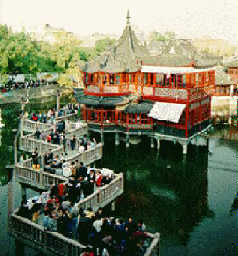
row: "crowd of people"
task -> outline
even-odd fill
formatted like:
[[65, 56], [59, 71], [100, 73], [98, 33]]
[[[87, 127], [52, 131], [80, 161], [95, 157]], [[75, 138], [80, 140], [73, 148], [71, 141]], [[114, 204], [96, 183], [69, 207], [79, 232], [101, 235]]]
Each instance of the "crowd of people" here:
[[[96, 213], [90, 208], [85, 210], [80, 207], [80, 202], [95, 192], [96, 188], [109, 184], [115, 178], [115, 174], [110, 169], [98, 169], [86, 167], [83, 162], [76, 161], [70, 161], [67, 158], [69, 151], [76, 151], [81, 153], [96, 145], [95, 138], [92, 142], [85, 134], [83, 137], [70, 136], [72, 137], [67, 139], [65, 134], [66, 126], [65, 121], [55, 122], [56, 116], [56, 111], [53, 108], [46, 113], [33, 113], [28, 117], [35, 122], [49, 123], [48, 122], [56, 124], [55, 129], [48, 132], [42, 132], [37, 129], [35, 133], [36, 139], [40, 139], [52, 144], [63, 145], [64, 150], [64, 154], [53, 154], [52, 149], [43, 155], [43, 162], [44, 170], [53, 174], [62, 175], [69, 178], [67, 182], [51, 186], [50, 191], [44, 192], [40, 195], [27, 200], [25, 196], [22, 199], [21, 205], [17, 214], [43, 226], [45, 232], [57, 232], [66, 237], [77, 240], [86, 247], [81, 256], [100, 256], [123, 255], [127, 256], [132, 255], [139, 256], [143, 256], [148, 245], [147, 240], [150, 236], [145, 231], [145, 226], [142, 220], [137, 222], [131, 217], [125, 220], [119, 218], [111, 217], [111, 214], [105, 214], [101, 207]], [[37, 148], [32, 153], [33, 168], [39, 169], [41, 165]], [[75, 111], [75, 107], [68, 106], [69, 111]], [[64, 115], [59, 112], [57, 116]]]
[[87, 150], [94, 149], [97, 144], [95, 138], [91, 139], [86, 135], [79, 137], [73, 136], [70, 138], [66, 138], [65, 133], [60, 134], [57, 130], [55, 131], [52, 130], [50, 134], [42, 134], [37, 129], [36, 134], [36, 138], [41, 139], [49, 143], [59, 145], [63, 145], [63, 153], [55, 153], [54, 155], [51, 149], [47, 152], [43, 154], [42, 159], [43, 157], [43, 164], [39, 156], [38, 147], [32, 153], [32, 165], [33, 169], [39, 169], [42, 163], [44, 170], [53, 174], [62, 175], [66, 177], [70, 177], [73, 171], [74, 165], [78, 163], [78, 160], [70, 161], [70, 156], [73, 155], [81, 154]]
[[43, 225], [45, 232], [56, 232], [60, 233], [64, 236], [78, 241], [87, 247], [83, 255], [88, 256], [86, 255], [94, 256], [98, 255], [102, 256], [111, 255], [130, 255], [143, 256], [148, 245], [146, 239], [150, 237], [145, 231], [145, 225], [142, 220], [135, 222], [131, 216], [125, 220], [119, 218], [111, 217], [111, 213], [106, 215], [101, 207], [96, 213], [90, 208], [84, 210], [79, 207], [78, 200], [75, 200], [73, 189], [73, 185], [74, 179], [65, 184], [52, 185], [52, 186], [49, 192], [44, 192], [40, 195], [29, 200], [23, 197], [18, 213], [18, 215], [31, 219], [35, 223]]
[[66, 107], [61, 109], [57, 112], [58, 111], [54, 108], [52, 108], [45, 112], [35, 112], [29, 113], [25, 112], [24, 117], [36, 122], [47, 123], [56, 123], [56, 117], [61, 117], [70, 114], [77, 113], [77, 112], [79, 109], [79, 105], [77, 104], [68, 104]]
[[96, 146], [96, 141], [94, 137], [91, 141], [90, 139], [87, 135], [81, 136], [72, 135], [71, 137], [65, 135], [65, 125], [63, 124], [60, 128], [60, 129], [53, 130], [53, 129], [49, 132], [41, 132], [38, 130], [36, 130], [35, 137], [36, 139], [40, 139], [48, 143], [50, 143], [58, 145], [63, 145], [64, 152], [73, 151], [78, 151], [81, 153], [87, 150]]
[[[56, 121], [55, 109], [50, 109], [47, 114], [43, 113], [36, 113], [34, 112], [29, 115], [30, 119], [36, 122], [50, 123], [54, 122], [54, 129], [43, 131], [37, 128], [33, 136], [38, 140], [42, 140], [48, 143], [56, 145], [63, 145], [63, 153], [55, 154], [53, 156], [52, 150], [50, 150], [42, 156], [45, 161], [41, 162], [37, 147], [32, 153], [33, 169], [39, 169], [41, 164], [44, 165], [44, 170], [53, 173], [59, 172], [62, 176], [65, 172], [65, 176], [68, 177], [71, 175], [66, 174], [70, 172], [65, 169], [69, 169], [68, 162], [70, 155], [74, 155], [78, 153], [82, 153], [85, 151], [96, 147], [97, 143], [94, 137], [92, 140], [85, 134], [84, 136], [79, 136], [66, 134], [66, 132], [70, 132], [70, 123], [66, 120]], [[59, 111], [58, 117], [62, 116], [66, 111], [71, 111], [68, 113], [73, 113], [77, 110], [77, 106], [70, 104], [66, 108]], [[74, 128], [78, 128], [83, 127], [83, 124], [79, 121], [73, 123]], [[64, 160], [67, 160], [66, 164]]]

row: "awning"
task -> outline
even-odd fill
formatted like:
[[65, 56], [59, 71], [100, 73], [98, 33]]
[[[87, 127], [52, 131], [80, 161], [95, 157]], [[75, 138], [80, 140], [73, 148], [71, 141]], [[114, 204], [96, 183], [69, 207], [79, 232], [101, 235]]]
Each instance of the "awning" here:
[[169, 121], [174, 123], [178, 123], [181, 116], [186, 106], [186, 104], [165, 103], [163, 103], [165, 102], [156, 102], [148, 115], [148, 116], [153, 118], [159, 120]]
[[143, 66], [142, 65], [141, 72], [146, 73], [155, 73], [172, 74], [180, 74], [198, 72], [207, 72], [215, 69], [211, 68], [203, 69], [198, 69], [191, 67], [173, 67], [155, 66], [145, 66], [147, 65]]
[[102, 97], [86, 95], [84, 94], [83, 90], [79, 90], [75, 88], [74, 90], [74, 94], [76, 99], [79, 104], [83, 104], [95, 106], [115, 106], [119, 104], [124, 104], [128, 103], [128, 98], [123, 96], [107, 97]]
[[138, 104], [130, 104], [126, 107], [125, 112], [131, 114], [148, 114], [152, 108], [153, 106], [153, 104], [149, 103], [142, 103]]

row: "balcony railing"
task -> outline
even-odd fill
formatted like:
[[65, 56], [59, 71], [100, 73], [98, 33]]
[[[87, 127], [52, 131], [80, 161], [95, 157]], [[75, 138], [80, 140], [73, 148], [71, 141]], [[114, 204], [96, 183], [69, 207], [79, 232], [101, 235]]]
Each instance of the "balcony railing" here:
[[[45, 189], [49, 188], [51, 184], [58, 184], [63, 182], [67, 180], [65, 177], [58, 175], [53, 174], [43, 171], [43, 169], [37, 170], [33, 169], [32, 159], [28, 159], [16, 164], [16, 179], [20, 182], [41, 189]], [[82, 162], [86, 165], [89, 165], [102, 158], [103, 148], [102, 142], [96, 145], [96, 146], [85, 151], [83, 153], [69, 154], [66, 160], [72, 162], [76, 160]], [[63, 149], [61, 146], [51, 151], [57, 154]], [[43, 152], [48, 152], [47, 148], [43, 148]], [[26, 148], [31, 151], [32, 146]], [[52, 145], [47, 143], [45, 144]]]
[[86, 86], [84, 90], [85, 94], [88, 95], [103, 96], [118, 95], [116, 96], [124, 95], [128, 95], [130, 94], [129, 85], [125, 83], [124, 84], [120, 84], [102, 85], [93, 85], [91, 84]]

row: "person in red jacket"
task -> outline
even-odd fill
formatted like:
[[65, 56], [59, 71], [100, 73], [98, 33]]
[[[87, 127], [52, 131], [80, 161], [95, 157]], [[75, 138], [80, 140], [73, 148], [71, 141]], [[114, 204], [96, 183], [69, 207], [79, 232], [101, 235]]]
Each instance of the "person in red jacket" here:
[[101, 173], [101, 171], [98, 171], [96, 175], [96, 186], [102, 186], [102, 182], [103, 176]]
[[65, 189], [65, 185], [63, 183], [59, 183], [61, 184], [58, 184], [58, 195], [62, 198], [64, 195]]

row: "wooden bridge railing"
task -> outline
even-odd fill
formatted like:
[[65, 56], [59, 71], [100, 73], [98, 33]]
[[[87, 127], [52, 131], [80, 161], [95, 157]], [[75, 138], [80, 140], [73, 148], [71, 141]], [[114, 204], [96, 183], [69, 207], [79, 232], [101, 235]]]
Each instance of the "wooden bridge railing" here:
[[40, 131], [47, 130], [52, 128], [52, 124], [49, 123], [45, 123], [37, 122], [27, 119], [23, 118], [21, 119], [22, 125], [21, 129], [23, 130], [23, 131], [32, 133], [36, 131], [37, 128]]
[[[23, 136], [20, 137], [20, 146], [19, 148], [24, 151], [31, 152], [32, 152], [37, 148], [39, 153], [44, 153], [49, 151], [50, 150], [56, 150], [58, 147], [58, 153], [62, 153], [63, 151], [63, 147], [56, 144], [48, 143], [40, 139], [35, 139], [34, 134], [32, 134], [34, 133]], [[66, 131], [66, 138], [68, 139], [74, 136], [78, 136], [80, 137], [87, 134], [88, 132], [88, 128], [86, 123], [79, 123], [69, 122], [68, 124], [68, 128]], [[27, 129], [29, 130], [28, 131], [36, 129], [36, 122], [31, 121], [26, 119], [26, 123], [24, 120], [24, 127], [31, 127]], [[48, 126], [50, 125], [45, 126], [41, 124], [42, 125], [41, 127], [42, 131], [46, 132], [50, 132], [50, 130], [55, 126]]]
[[30, 242], [30, 246], [41, 250], [45, 253], [47, 252], [55, 255], [66, 256], [64, 255], [71, 256], [80, 256], [85, 246], [74, 240], [68, 238], [57, 232], [45, 232], [43, 226], [36, 224], [25, 218], [16, 215], [17, 210], [10, 216], [9, 226], [9, 230], [11, 234], [17, 239], [24, 243], [25, 242]]
[[[58, 255], [80, 255], [84, 246], [77, 242], [71, 239], [69, 239], [60, 234], [56, 232], [45, 232], [42, 226], [34, 223], [27, 219], [19, 216], [17, 216], [17, 210], [10, 216], [10, 226], [9, 224], [11, 235], [12, 233], [15, 238], [19, 239], [31, 241], [37, 248], [42, 249], [49, 250]], [[123, 173], [117, 174], [111, 183], [97, 190], [91, 195], [78, 203], [78, 207], [82, 207], [84, 210], [91, 206], [94, 210], [98, 210], [99, 207], [102, 207], [112, 201], [123, 193]]]
[[160, 249], [159, 245], [160, 241], [160, 233], [156, 233], [152, 234], [153, 233], [147, 233], [148, 236], [152, 238], [152, 241], [150, 245], [147, 249], [144, 255], [145, 256], [160, 256]]
[[[16, 164], [16, 177], [19, 182], [22, 183], [36, 187], [40, 189], [47, 189], [52, 184], [57, 184], [67, 180], [65, 177], [45, 172], [42, 169], [38, 170], [33, 169], [32, 165], [33, 165], [31, 157], [30, 159], [25, 160]], [[102, 157], [102, 153], [103, 147], [102, 143], [98, 143], [94, 148], [91, 148], [84, 152], [69, 156], [66, 160], [72, 162], [76, 160], [80, 161], [78, 162], [82, 162], [86, 165], [89, 165], [97, 160], [101, 159]], [[63, 150], [62, 146], [61, 146], [51, 151], [55, 154], [59, 154], [61, 149], [62, 151], [63, 154]], [[44, 147], [43, 149], [42, 153], [44, 151]]]
[[53, 184], [58, 184], [60, 183], [68, 181], [66, 180], [68, 179], [63, 176], [61, 176], [49, 173], [42, 170], [36, 170], [31, 167], [32, 165], [32, 161], [33, 160], [29, 159], [24, 162], [24, 165], [29, 165], [24, 167], [23, 167], [18, 164], [16, 166], [15, 170], [16, 176], [16, 180], [21, 183], [23, 183], [29, 185], [33, 187], [37, 187], [39, 189], [46, 190]]
[[86, 209], [90, 207], [95, 211], [97, 211], [100, 207], [104, 207], [108, 204], [113, 201], [119, 196], [123, 193], [123, 175], [121, 172], [120, 174], [116, 174], [116, 177], [108, 184], [104, 186], [97, 189], [93, 194], [82, 200], [78, 203], [78, 207], [84, 209]]
[[87, 134], [88, 132], [88, 128], [87, 123], [68, 122], [66, 128], [65, 132], [66, 134], [66, 138], [70, 138], [74, 135], [78, 137], [82, 137], [82, 136]]
[[86, 165], [88, 165], [102, 158], [103, 150], [103, 146], [101, 142], [94, 147], [90, 148], [87, 150], [81, 153], [78, 153], [74, 155], [68, 156], [67, 161], [73, 161], [78, 160], [78, 162], [82, 162]]
[[[35, 139], [30, 136], [22, 136], [24, 137], [20, 137], [19, 149], [27, 152], [31, 152], [32, 153], [37, 147], [39, 154], [43, 154], [52, 150], [53, 153], [58, 154], [63, 154], [63, 146], [49, 143], [45, 142], [44, 141]], [[90, 164], [95, 161], [101, 159], [102, 155], [103, 147], [102, 143], [100, 143], [93, 147], [82, 153], [77, 153], [68, 157], [67, 160], [74, 161], [77, 159], [79, 162], [83, 162], [87, 165]]]
[[[43, 226], [36, 224], [29, 220], [20, 216], [16, 215], [17, 210], [11, 215], [9, 225], [9, 230], [11, 235], [19, 240], [23, 243], [27, 241], [31, 246], [44, 252], [50, 252], [51, 254], [63, 256], [67, 255], [68, 256], [80, 256], [83, 251], [86, 247], [78, 242], [72, 239], [68, 238], [57, 232], [45, 232]], [[158, 249], [160, 238], [159, 232], [154, 234], [146, 233], [151, 237], [152, 241], [150, 245], [145, 252], [144, 256], [159, 256], [159, 247]]]
[[77, 115], [77, 113], [66, 113], [66, 110], [65, 113], [63, 116], [60, 116], [56, 117], [56, 121], [61, 121], [67, 119], [68, 119]]
[[[29, 136], [24, 136], [20, 137], [19, 142], [19, 149], [23, 151], [30, 152], [32, 152], [37, 148], [39, 152], [43, 154], [49, 151], [50, 150], [55, 150], [60, 151], [61, 146], [58, 145], [45, 142], [42, 140], [35, 139], [34, 137], [27, 135]], [[62, 151], [63, 153], [63, 150]]]
[[[76, 241], [65, 237], [57, 232], [48, 232], [44, 231], [43, 226], [36, 224], [32, 222], [28, 219], [17, 215], [18, 208], [10, 217], [9, 224], [9, 230], [12, 235], [23, 243], [27, 243], [31, 246], [40, 250], [44, 252], [49, 252], [55, 255], [80, 256], [85, 246], [84, 246]], [[119, 174], [115, 174], [116, 177], [114, 179], [111, 183], [97, 189], [93, 194], [86, 198], [82, 200], [78, 203], [78, 207], [81, 208], [86, 209], [90, 206], [95, 212], [100, 208], [98, 207], [103, 207], [114, 200], [123, 193], [123, 174], [121, 173]], [[152, 256], [159, 255], [159, 247], [160, 234], [158, 233], [153, 234], [147, 233], [148, 236], [152, 239], [150, 245], [145, 252], [144, 256]]]
[[[36, 131], [37, 128], [40, 131], [52, 129], [54, 128], [55, 124], [49, 123], [44, 123], [37, 121], [33, 121], [26, 118], [21, 118], [22, 126], [21, 128], [23, 131], [32, 133]], [[71, 118], [72, 117], [78, 114], [74, 113], [69, 113], [71, 114], [66, 114], [62, 116], [54, 118], [56, 122]]]

